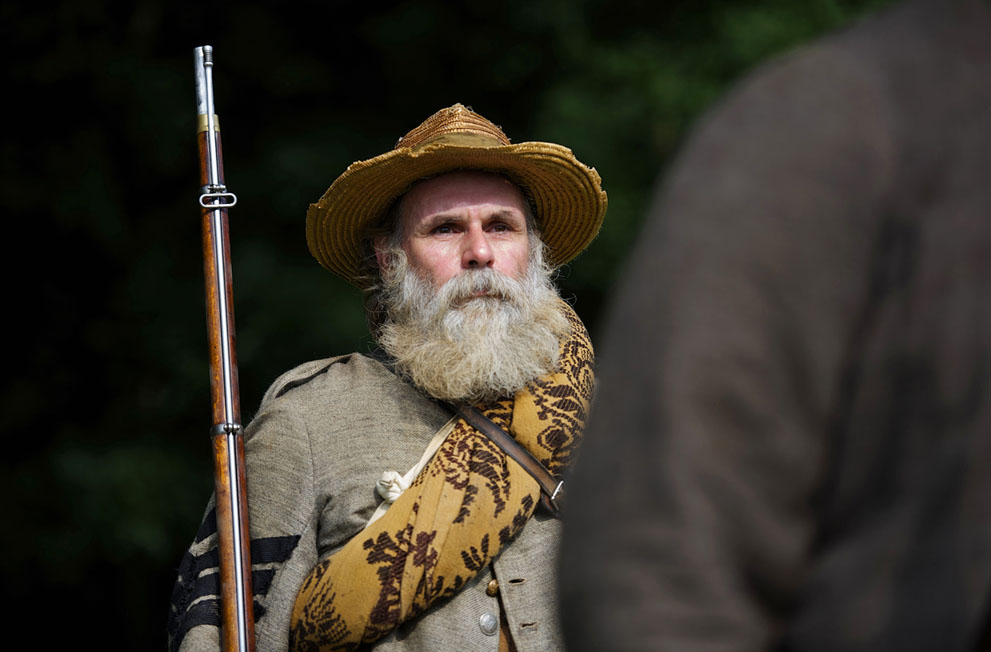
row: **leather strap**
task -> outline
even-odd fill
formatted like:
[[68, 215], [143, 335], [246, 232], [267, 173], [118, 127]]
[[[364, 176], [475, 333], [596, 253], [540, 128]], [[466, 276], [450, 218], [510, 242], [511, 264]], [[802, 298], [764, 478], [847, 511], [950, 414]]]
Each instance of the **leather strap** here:
[[541, 503], [555, 516], [559, 516], [564, 503], [564, 482], [551, 474], [534, 456], [507, 433], [475, 407], [468, 405], [451, 405], [452, 409], [467, 422], [490, 439], [512, 459], [521, 465], [538, 483], [542, 490]]

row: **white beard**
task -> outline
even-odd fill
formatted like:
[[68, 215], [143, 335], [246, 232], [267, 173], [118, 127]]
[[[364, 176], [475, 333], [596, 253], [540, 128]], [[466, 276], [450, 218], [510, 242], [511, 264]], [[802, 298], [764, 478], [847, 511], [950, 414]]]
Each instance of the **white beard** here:
[[491, 269], [467, 270], [452, 278], [437, 291], [409, 267], [404, 251], [397, 248], [389, 254], [388, 272], [383, 273], [382, 303], [386, 312], [386, 319], [378, 334], [378, 344], [394, 359], [398, 371], [432, 396], [446, 400], [488, 401], [512, 396], [536, 378], [552, 372], [557, 368], [561, 341], [570, 334], [570, 326], [560, 307], [560, 298], [551, 281], [551, 271], [543, 261], [541, 243], [533, 237], [527, 271], [523, 278], [515, 280]]

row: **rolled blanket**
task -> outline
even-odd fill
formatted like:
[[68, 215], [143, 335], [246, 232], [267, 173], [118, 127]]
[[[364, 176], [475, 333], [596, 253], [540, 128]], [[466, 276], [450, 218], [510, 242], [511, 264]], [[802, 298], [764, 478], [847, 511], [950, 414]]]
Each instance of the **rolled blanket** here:
[[[351, 650], [385, 636], [402, 623], [422, 613], [433, 604], [455, 594], [492, 561], [521, 530], [537, 506], [541, 491], [536, 481], [485, 436], [460, 418], [439, 449], [411, 484], [380, 517], [332, 555], [315, 566], [305, 578], [295, 602], [290, 625], [290, 649], [296, 652], [320, 650]], [[513, 398], [477, 407], [508, 432], [554, 474], [562, 473], [575, 452], [580, 441], [593, 388], [593, 351], [586, 329], [569, 305], [562, 304], [571, 324], [571, 334], [562, 344], [558, 371], [533, 381]]]

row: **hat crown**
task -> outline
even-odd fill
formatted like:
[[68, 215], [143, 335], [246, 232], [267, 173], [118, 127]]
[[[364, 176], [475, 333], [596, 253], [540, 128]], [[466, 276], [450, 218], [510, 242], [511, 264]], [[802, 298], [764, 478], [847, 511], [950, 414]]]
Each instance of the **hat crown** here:
[[493, 140], [492, 146], [511, 145], [510, 140], [500, 128], [489, 120], [459, 103], [437, 111], [397, 141], [394, 149], [407, 148], [415, 149], [453, 134], [461, 134], [470, 135], [483, 140]]

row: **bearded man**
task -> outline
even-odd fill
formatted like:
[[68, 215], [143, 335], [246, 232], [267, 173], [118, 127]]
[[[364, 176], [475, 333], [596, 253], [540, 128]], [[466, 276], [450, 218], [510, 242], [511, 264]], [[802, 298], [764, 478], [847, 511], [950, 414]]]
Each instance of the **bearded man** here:
[[[307, 213], [307, 241], [319, 263], [365, 290], [370, 328], [381, 349], [372, 355], [353, 354], [305, 363], [276, 379], [245, 432], [257, 650], [348, 650], [370, 645], [379, 650], [561, 650], [555, 594], [559, 523], [555, 517], [561, 476], [579, 444], [592, 388], [592, 350], [583, 325], [552, 285], [552, 271], [581, 252], [598, 233], [607, 205], [598, 174], [560, 145], [530, 141], [513, 145], [496, 125], [459, 104], [435, 113], [383, 155], [351, 165]], [[169, 625], [170, 649], [218, 650], [216, 527], [212, 504], [180, 568]]]

